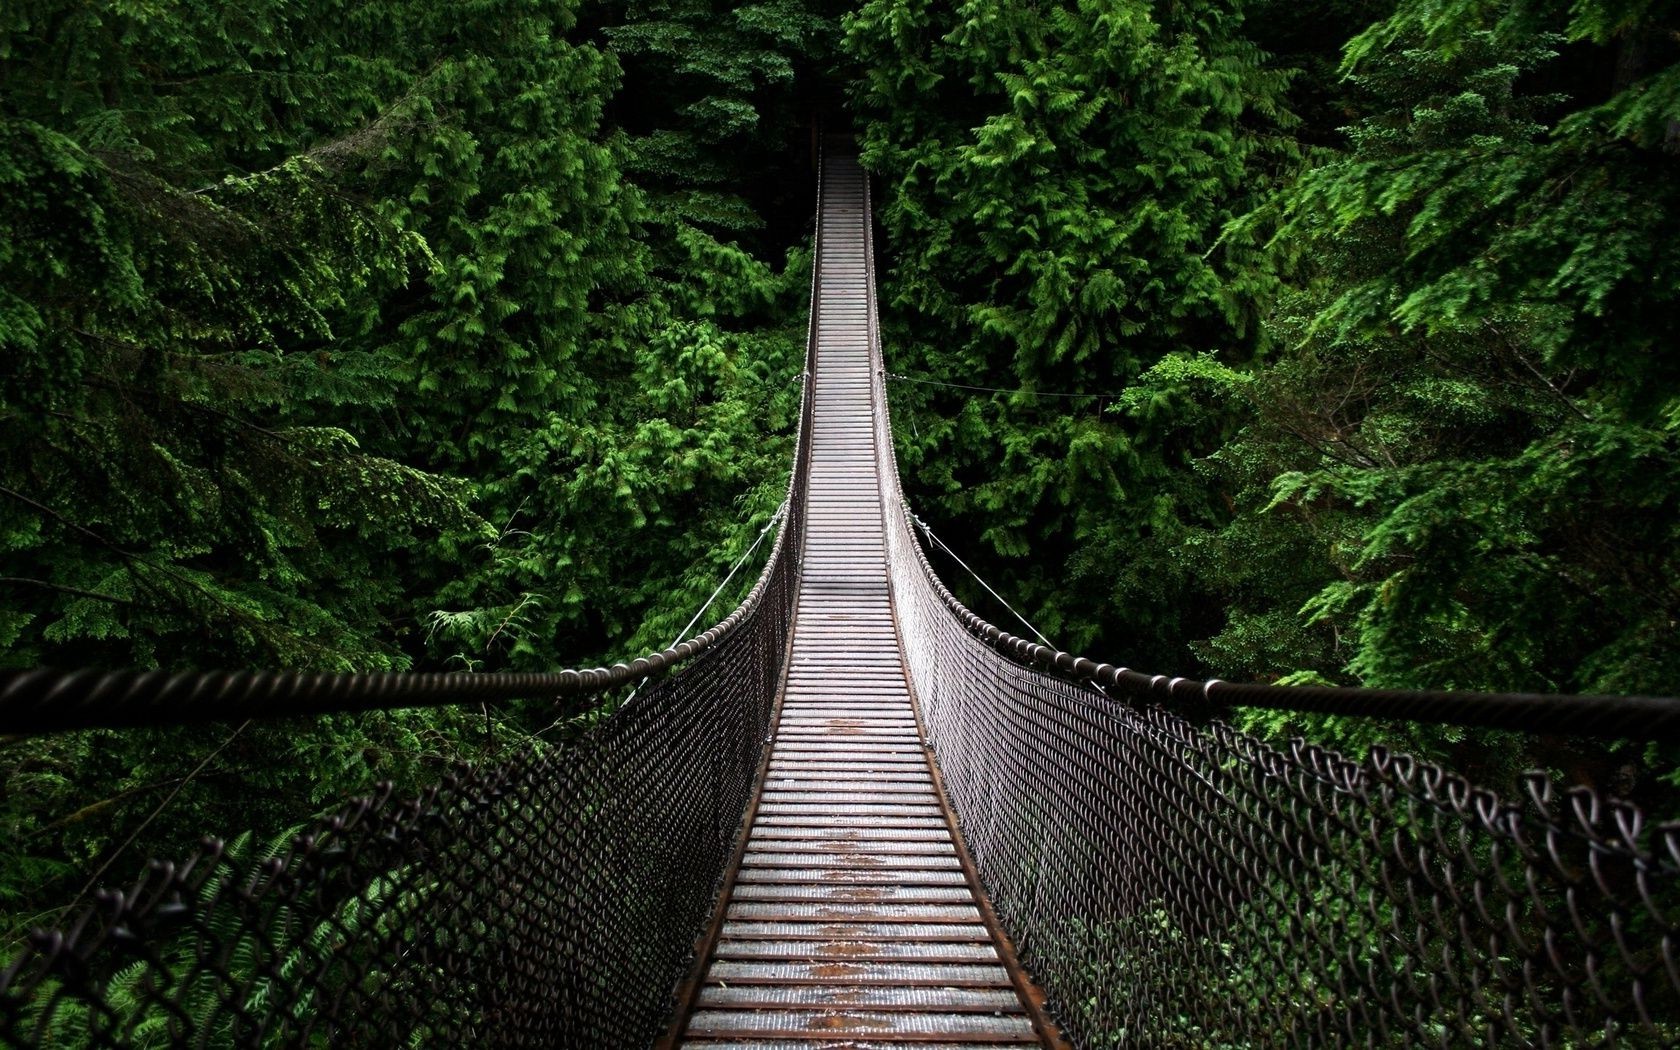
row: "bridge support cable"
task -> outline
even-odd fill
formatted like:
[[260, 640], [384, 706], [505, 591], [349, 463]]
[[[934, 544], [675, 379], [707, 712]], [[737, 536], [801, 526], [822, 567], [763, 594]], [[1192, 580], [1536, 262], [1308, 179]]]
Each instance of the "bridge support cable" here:
[[1053, 648], [1052, 641], [1041, 632], [1021, 613], [1000, 594], [948, 545], [934, 533], [928, 524], [909, 510], [907, 503], [905, 512], [930, 543], [942, 550], [1000, 605], [1019, 621], [1046, 647]]
[[933, 573], [898, 485], [876, 335], [877, 446], [889, 513], [885, 538], [899, 627], [923, 723], [949, 799], [992, 905], [1069, 1038], [1079, 1047], [1680, 1046], [1680, 824], [1653, 822], [1636, 806], [1530, 773], [1518, 798], [1504, 797], [1449, 770], [1379, 747], [1359, 762], [1303, 741], [1262, 742], [1215, 717], [1230, 704], [1652, 740], [1680, 738], [1680, 701], [1666, 698], [1573, 697], [1290, 688], [1165, 678], [1083, 659], [1010, 634], [966, 610]]

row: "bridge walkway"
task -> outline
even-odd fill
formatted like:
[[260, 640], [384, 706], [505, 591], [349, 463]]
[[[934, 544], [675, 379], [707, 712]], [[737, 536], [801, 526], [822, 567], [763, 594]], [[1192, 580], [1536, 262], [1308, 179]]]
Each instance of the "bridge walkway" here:
[[868, 196], [863, 172], [848, 146], [831, 141], [824, 164], [820, 220], [812, 460], [803, 564], [790, 662], [766, 778], [750, 818], [750, 833], [681, 1043], [693, 1050], [786, 1050], [914, 1044], [952, 1049], [1042, 1046], [1029, 1006], [1033, 996], [988, 918], [977, 884], [964, 862], [929, 762], [910, 694], [889, 591], [871, 398], [871, 268], [867, 258]]

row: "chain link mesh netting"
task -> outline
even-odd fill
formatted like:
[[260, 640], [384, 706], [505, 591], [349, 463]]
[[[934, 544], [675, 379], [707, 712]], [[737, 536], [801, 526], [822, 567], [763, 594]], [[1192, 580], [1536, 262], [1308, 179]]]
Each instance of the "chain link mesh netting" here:
[[1438, 768], [1378, 750], [1360, 764], [1298, 742], [1279, 750], [1218, 723], [1200, 727], [1159, 708], [1137, 708], [1011, 662], [963, 630], [931, 591], [898, 591], [924, 719], [949, 795], [993, 905], [1071, 1038], [1079, 1046], [1680, 1046], [1680, 828], [1648, 825], [1636, 808], [1531, 777], [1521, 800], [1506, 800]]
[[[661, 1030], [713, 902], [754, 786], [784, 661], [798, 572], [803, 496], [802, 471], [795, 479], [780, 540], [749, 599], [721, 625], [666, 655], [689, 661], [675, 673], [648, 683], [620, 708], [566, 744], [533, 743], [508, 763], [463, 771], [412, 799], [387, 791], [350, 803], [274, 858], [236, 856], [214, 839], [185, 863], [153, 862], [130, 889], [106, 893], [66, 928], [36, 931], [29, 948], [0, 973], [0, 1044], [24, 1046], [467, 1046], [590, 1047], [646, 1045]], [[584, 680], [615, 684], [626, 676], [615, 671], [583, 672]]]
[[793, 547], [779, 553], [739, 620], [678, 673], [654, 682], [571, 744], [533, 746], [507, 764], [462, 772], [411, 800], [384, 793], [356, 801], [299, 838], [283, 857], [234, 859], [214, 841], [185, 863], [154, 862], [129, 890], [111, 893], [66, 929], [43, 931], [0, 978], [0, 1043], [28, 1046], [473, 1046], [590, 1047], [646, 1045], [662, 1027], [713, 901], [754, 784], [783, 662], [797, 572]]

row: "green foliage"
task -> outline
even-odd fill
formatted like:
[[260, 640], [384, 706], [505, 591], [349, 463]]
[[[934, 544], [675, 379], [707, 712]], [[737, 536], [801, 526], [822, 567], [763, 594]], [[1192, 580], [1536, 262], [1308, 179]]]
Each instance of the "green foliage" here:
[[[1673, 158], [1680, 145], [1680, 79], [1673, 4], [1402, 0], [1384, 5], [1255, 3], [991, 5], [866, 4], [846, 22], [869, 163], [879, 172], [888, 275], [883, 287], [890, 366], [921, 378], [1021, 390], [995, 396], [908, 385], [893, 388], [900, 452], [912, 498], [942, 534], [978, 536], [962, 553], [1060, 645], [1159, 670], [1247, 680], [1450, 688], [1673, 693], [1680, 676], [1675, 604], [1676, 368], [1665, 348], [1678, 293]], [[1672, 760], [1557, 742], [1530, 751], [1489, 734], [1246, 712], [1242, 724], [1271, 736], [1305, 732], [1358, 753], [1381, 738], [1498, 782], [1528, 761], [1640, 796]], [[1117, 393], [1117, 397], [1041, 398], [1033, 391]]]
[[[259, 1], [238, 7], [23, 1], [0, 18], [0, 419], [0, 657], [7, 665], [254, 666], [346, 670], [447, 667], [543, 669], [608, 661], [671, 640], [781, 501], [797, 401], [807, 256], [783, 254], [798, 235], [756, 215], [762, 194], [718, 195], [754, 158], [724, 155], [704, 189], [762, 239], [746, 248], [719, 238], [733, 228], [672, 205], [673, 183], [640, 163], [653, 136], [630, 123], [619, 55], [568, 0], [479, 0], [458, 4]], [[553, 718], [453, 711], [314, 720], [307, 725], [199, 733], [81, 734], [16, 745], [0, 790], [4, 910], [20, 922], [73, 895], [90, 869], [110, 859], [109, 879], [125, 882], [143, 851], [182, 852], [205, 830], [278, 829], [379, 778], [413, 784]], [[805, 68], [821, 21], [792, 5], [765, 4], [733, 16], [754, 57], [669, 84], [704, 121], [665, 136], [684, 157], [747, 132], [735, 100], [762, 105], [790, 69]], [[715, 15], [698, 6], [669, 13], [693, 38]], [[753, 141], [805, 140], [758, 120]], [[780, 183], [808, 209], [804, 179]], [[625, 61], [654, 54], [624, 38]]]
[[[345, 959], [345, 946], [363, 938], [377, 945], [408, 921], [436, 884], [408, 879], [402, 870], [376, 877], [342, 897], [324, 918], [282, 903], [267, 909], [229, 907], [227, 899], [238, 880], [261, 884], [265, 863], [284, 859], [302, 828], [293, 826], [259, 847], [248, 832], [226, 844], [197, 890], [198, 926], [191, 935], [163, 939], [161, 953], [118, 970], [103, 987], [102, 1015], [95, 1017], [89, 1003], [48, 983], [24, 1007], [24, 1029], [42, 1033], [41, 1043], [70, 1049], [90, 1046], [90, 1032], [121, 1032], [124, 1045], [145, 1048], [181, 1045], [184, 1019], [190, 1019], [200, 1047], [236, 1047], [248, 1040], [250, 1019], [305, 1028], [318, 1011], [318, 998], [331, 992], [319, 979], [324, 974], [329, 983]], [[206, 967], [200, 953], [208, 943], [217, 946], [216, 967]], [[239, 989], [241, 997], [229, 996], [229, 988]], [[266, 926], [252, 922], [260, 914]]]
[[[150, 662], [161, 648], [177, 660], [264, 661], [306, 666], [391, 665], [397, 655], [364, 627], [387, 594], [361, 581], [387, 575], [364, 543], [371, 520], [389, 518], [389, 548], [400, 549], [443, 527], [474, 527], [460, 487], [364, 451], [344, 432], [251, 415], [308, 381], [309, 362], [287, 359], [281, 344], [313, 345], [332, 334], [327, 316], [352, 306], [336, 274], [341, 266], [364, 266], [374, 286], [400, 277], [413, 253], [412, 241], [365, 211], [345, 205], [327, 192], [320, 168], [305, 160], [189, 193], [140, 171], [123, 172], [48, 129], [13, 119], [4, 125], [5, 224], [11, 229], [52, 228], [56, 234], [41, 242], [10, 241], [0, 264], [8, 294], [0, 330], [8, 440], [0, 453], [4, 485], [0, 547], [18, 558], [7, 579], [8, 615], [27, 622], [6, 657], [13, 666], [62, 658], [58, 646], [75, 644], [81, 661]], [[259, 257], [256, 245], [276, 238], [277, 250]]]
[[1670, 420], [1679, 376], [1654, 346], [1660, 318], [1673, 312], [1680, 261], [1663, 226], [1678, 214], [1671, 181], [1638, 158], [1663, 143], [1617, 132], [1613, 117], [1630, 105], [1619, 95], [1596, 107], [1546, 91], [1535, 73], [1555, 62], [1562, 38], [1487, 29], [1453, 36], [1453, 46], [1365, 54], [1353, 83], [1373, 112], [1349, 131], [1351, 150], [1308, 173], [1282, 200], [1278, 239], [1310, 244], [1325, 262], [1311, 290], [1291, 302], [1278, 325], [1293, 345], [1257, 379], [1257, 422], [1215, 458], [1246, 489], [1245, 514], [1227, 535], [1228, 565], [1253, 561], [1255, 543], [1293, 542], [1334, 552], [1332, 562], [1296, 560], [1318, 580], [1289, 587], [1305, 625], [1333, 630], [1334, 649], [1305, 650], [1299, 667], [1374, 684], [1577, 691], [1660, 691], [1679, 681], [1672, 595], [1658, 583], [1672, 572], [1676, 448]]
[[[1259, 290], [1270, 281], [1253, 243], [1219, 236], [1227, 222], [1256, 203], [1252, 191], [1292, 155], [1281, 97], [1288, 81], [1242, 33], [1241, 4], [1222, 3], [935, 4], [886, 0], [866, 4], [847, 20], [847, 48], [862, 71], [857, 91], [867, 162], [882, 178], [878, 212], [888, 238], [884, 287], [890, 367], [940, 380], [1034, 391], [1116, 391], [1130, 387], [1163, 358], [1243, 360], [1254, 348]], [[939, 526], [962, 520], [976, 534], [983, 573], [1038, 612], [1033, 619], [1065, 648], [1125, 648], [1129, 659], [1165, 661], [1201, 617], [1184, 594], [1197, 590], [1171, 551], [1184, 525], [1216, 511], [1202, 487], [1184, 483], [1190, 458], [1215, 448], [1221, 426], [1195, 405], [1168, 401], [1047, 400], [1024, 396], [975, 396], [902, 388], [894, 405], [916, 428], [899, 436], [912, 498]]]
[[[1253, 374], [1249, 422], [1202, 467], [1232, 494], [1233, 521], [1198, 535], [1191, 546], [1206, 575], [1228, 581], [1227, 622], [1196, 650], [1220, 675], [1411, 687], [1672, 694], [1680, 674], [1673, 575], [1680, 539], [1673, 524], [1680, 463], [1672, 422], [1680, 378], [1661, 346], [1680, 282], [1674, 236], [1680, 208], [1669, 174], [1675, 107], [1664, 102], [1676, 54], [1643, 45], [1638, 25], [1605, 35], [1613, 5], [1404, 5], [1348, 45], [1348, 101], [1362, 116], [1346, 130], [1347, 150], [1329, 155], [1249, 219], [1272, 227], [1278, 252], [1310, 261], [1270, 322], [1280, 351]], [[1675, 756], [1552, 742], [1533, 750], [1482, 735], [1253, 714], [1246, 724], [1279, 732], [1302, 729], [1360, 751], [1377, 731], [1496, 781], [1523, 764], [1549, 764], [1623, 794], [1652, 798], [1650, 775], [1668, 776]], [[1606, 65], [1618, 70], [1609, 94], [1594, 75]], [[1571, 40], [1612, 44], [1598, 51]]]

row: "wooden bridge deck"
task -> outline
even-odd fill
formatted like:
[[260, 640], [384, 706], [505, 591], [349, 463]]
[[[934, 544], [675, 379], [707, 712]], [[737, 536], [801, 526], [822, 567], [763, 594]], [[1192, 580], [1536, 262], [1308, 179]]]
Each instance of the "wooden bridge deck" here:
[[726, 891], [726, 912], [681, 1042], [694, 1050], [829, 1050], [910, 1044], [948, 1049], [1043, 1046], [1023, 995], [1033, 995], [1011, 966], [952, 833], [912, 706], [889, 593], [872, 409], [865, 185], [856, 157], [831, 149], [823, 177], [813, 441], [806, 542], [791, 659], [773, 750], [738, 873]]

